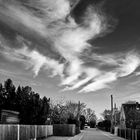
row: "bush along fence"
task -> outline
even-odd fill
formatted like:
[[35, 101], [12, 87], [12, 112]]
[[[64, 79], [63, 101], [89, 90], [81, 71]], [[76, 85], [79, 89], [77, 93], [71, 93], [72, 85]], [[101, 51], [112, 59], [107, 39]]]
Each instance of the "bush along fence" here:
[[53, 132], [54, 136], [74, 136], [76, 133], [76, 128], [75, 124], [57, 124], [53, 125]]
[[110, 132], [111, 131], [110, 127], [99, 127], [98, 125], [98, 129], [99, 129], [103, 131]]
[[130, 128], [125, 129], [115, 128], [114, 130], [114, 134], [120, 137], [124, 138], [128, 140], [140, 140], [140, 129], [128, 129]]
[[51, 125], [0, 125], [0, 140], [28, 140], [32, 139], [35, 140], [41, 138], [43, 138], [53, 135], [53, 126]]

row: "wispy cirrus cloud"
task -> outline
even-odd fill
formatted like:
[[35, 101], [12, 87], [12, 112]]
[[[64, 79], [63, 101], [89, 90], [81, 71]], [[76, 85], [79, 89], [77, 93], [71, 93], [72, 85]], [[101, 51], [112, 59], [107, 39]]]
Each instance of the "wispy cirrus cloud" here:
[[0, 73], [1, 75], [5, 75], [11, 77], [17, 77], [18, 74], [4, 69], [0, 69]]
[[[80, 24], [76, 22], [74, 18], [70, 15], [71, 11], [71, 0], [31, 0], [23, 2], [15, 0], [6, 1], [0, 0], [0, 21], [3, 26], [6, 25], [7, 29], [9, 28], [16, 32], [15, 39], [14, 41], [21, 45], [14, 46], [7, 43], [7, 39], [0, 30], [2, 46], [0, 51], [2, 55], [10, 61], [17, 61], [21, 62], [26, 65], [26, 68], [32, 69], [36, 76], [42, 67], [43, 70], [52, 70], [52, 75], [59, 75], [61, 80], [61, 85], [66, 86], [65, 90], [72, 90], [80, 88], [80, 92], [89, 92], [98, 90], [104, 88], [109, 87], [109, 83], [116, 81], [120, 77], [128, 76], [134, 72], [138, 68], [140, 64], [140, 60], [139, 53], [133, 51], [123, 54], [124, 53], [108, 54], [99, 54], [94, 51], [94, 47], [89, 42], [90, 39], [95, 39], [104, 35], [105, 35], [111, 31], [109, 21], [107, 17], [103, 12], [100, 6], [96, 5], [89, 5], [83, 15], [82, 20]], [[85, 50], [89, 50], [90, 53], [84, 54]], [[93, 52], [90, 51], [92, 47]], [[104, 69], [105, 66], [108, 69]], [[21, 38], [19, 39], [19, 35]]]
[[52, 70], [52, 74], [55, 75], [60, 74], [61, 76], [63, 68], [63, 64], [60, 64], [56, 61], [45, 56], [44, 56], [37, 51], [36, 50], [32, 50], [28, 49], [28, 48], [24, 43], [24, 45], [21, 49], [17, 49], [6, 47], [5, 46], [2, 50], [0, 49], [1, 56], [2, 55], [7, 59], [10, 61], [15, 62], [19, 62], [23, 63], [26, 67], [26, 69], [32, 69], [35, 75], [37, 75], [41, 68], [43, 67], [45, 70], [50, 69]]
[[[14, 79], [14, 81], [16, 81], [19, 85], [19, 80], [21, 84], [23, 82], [26, 87], [26, 85], [37, 86], [41, 86], [43, 85], [35, 80], [30, 80], [32, 79], [28, 78], [28, 75], [24, 74], [21, 72], [22, 73], [18, 72], [12, 72], [6, 69], [0, 69], [0, 75], [5, 76], [3, 77], [9, 78], [9, 77]], [[5, 78], [4, 80], [6, 80]]]

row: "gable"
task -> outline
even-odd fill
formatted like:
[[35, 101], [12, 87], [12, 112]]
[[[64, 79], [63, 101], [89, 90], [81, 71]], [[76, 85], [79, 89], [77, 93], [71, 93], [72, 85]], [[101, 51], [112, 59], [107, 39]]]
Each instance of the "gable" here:
[[121, 111], [121, 119], [127, 119], [131, 116], [132, 119], [133, 117], [133, 115], [135, 119], [140, 118], [140, 104], [122, 104]]
[[120, 121], [124, 121], [126, 119], [124, 109], [124, 108], [122, 104], [120, 116]]

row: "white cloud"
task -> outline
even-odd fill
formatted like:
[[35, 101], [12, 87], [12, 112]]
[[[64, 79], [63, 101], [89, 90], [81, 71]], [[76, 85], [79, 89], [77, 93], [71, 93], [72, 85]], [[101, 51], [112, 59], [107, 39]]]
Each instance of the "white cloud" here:
[[116, 80], [117, 78], [116, 79], [116, 74], [111, 72], [107, 72], [109, 73], [104, 73], [98, 77], [93, 80], [93, 82], [84, 87], [80, 92], [89, 92], [98, 90], [104, 88], [108, 87], [108, 85], [107, 84], [112, 82]]
[[73, 90], [79, 88], [88, 82], [96, 77], [102, 73], [97, 69], [95, 68], [86, 68], [82, 67], [84, 68], [80, 68], [84, 70], [83, 71], [86, 75], [86, 77], [82, 79], [79, 79], [75, 80], [71, 87], [67, 88], [67, 90]]
[[35, 75], [37, 75], [41, 68], [47, 69], [45, 70], [51, 69], [53, 75], [58, 75], [56, 74], [62, 75], [63, 69], [63, 64], [59, 64], [57, 61], [52, 59], [45, 56], [44, 56], [37, 51], [35, 50], [30, 50], [26, 47], [28, 46], [24, 46], [20, 49], [12, 49], [8, 47], [4, 47], [4, 50], [0, 50], [0, 53], [6, 58], [10, 61], [14, 62], [14, 61], [18, 62], [22, 62], [26, 67], [26, 69], [30, 69], [30, 67], [33, 71]]
[[27, 49], [29, 48], [25, 47], [24, 47], [21, 49], [15, 50], [15, 54], [18, 54], [23, 56], [26, 57], [29, 64], [27, 66], [27, 70], [29, 68], [33, 68], [33, 70], [35, 74], [36, 75], [37, 75], [41, 68], [42, 67], [43, 67], [46, 62], [46, 57], [40, 54], [36, 51], [35, 50], [31, 51]]
[[124, 60], [123, 58], [121, 64], [119, 64], [119, 68], [117, 69], [118, 71], [118, 76], [121, 77], [127, 76], [133, 73], [140, 65], [140, 57], [137, 53], [133, 53], [133, 55], [131, 52], [127, 54]]
[[136, 76], [140, 76], [140, 72], [136, 72], [135, 74]]
[[[36, 43], [36, 39], [40, 42], [46, 41], [44, 46], [40, 46], [41, 44], [31, 48], [29, 44], [25, 46], [24, 39], [22, 43], [21, 48], [10, 48], [10, 46], [4, 48], [1, 52], [3, 55], [5, 57], [11, 61], [16, 61], [24, 63], [28, 69], [32, 69], [36, 76], [41, 69], [46, 70], [52, 70], [52, 75], [59, 75], [61, 79], [61, 85], [65, 85], [69, 87], [65, 90], [73, 90], [79, 88], [81, 88], [80, 92], [89, 92], [98, 90], [104, 88], [109, 87], [109, 83], [111, 83], [121, 77], [127, 76], [131, 74], [139, 67], [140, 63], [140, 57], [136, 52], [132, 52], [127, 54], [119, 53], [121, 54], [111, 54], [101, 55], [94, 53], [90, 56], [84, 56], [89, 58], [91, 62], [97, 61], [100, 63], [97, 65], [86, 66], [86, 62], [81, 57], [85, 49], [89, 49], [95, 46], [91, 46], [88, 42], [90, 39], [94, 39], [108, 32], [108, 27], [107, 18], [96, 5], [96, 7], [92, 6], [88, 7], [85, 14], [82, 18], [83, 20], [81, 25], [76, 23], [75, 19], [70, 16], [70, 4], [69, 0], [31, 0], [23, 4], [17, 1], [13, 3], [13, 0], [9, 3], [2, 0], [0, 2], [0, 21], [4, 22], [8, 26], [14, 30], [27, 39]], [[58, 62], [61, 60], [52, 58], [49, 53], [45, 54], [45, 52], [51, 48], [51, 53], [58, 54], [63, 58], [64, 58], [64, 62]], [[101, 69], [101, 65], [112, 66], [112, 68], [108, 70]], [[33, 10], [34, 7], [37, 10]], [[31, 40], [32, 37], [35, 40]], [[29, 8], [27, 8], [27, 4]], [[41, 49], [37, 49], [40, 47]]]

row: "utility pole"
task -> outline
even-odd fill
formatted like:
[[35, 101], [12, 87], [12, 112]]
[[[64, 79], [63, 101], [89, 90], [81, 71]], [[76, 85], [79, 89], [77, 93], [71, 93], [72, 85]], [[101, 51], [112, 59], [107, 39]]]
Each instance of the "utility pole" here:
[[78, 115], [77, 113], [78, 122], [80, 119], [80, 109], [81, 111], [80, 106], [80, 100], [78, 103]]
[[111, 95], [111, 112], [113, 112], [113, 95]]
[[113, 123], [113, 95], [111, 95], [111, 131], [112, 133]]
[[78, 127], [78, 133], [80, 133], [80, 115], [81, 105], [80, 107], [81, 104], [79, 100], [78, 105], [78, 111], [77, 115]]

